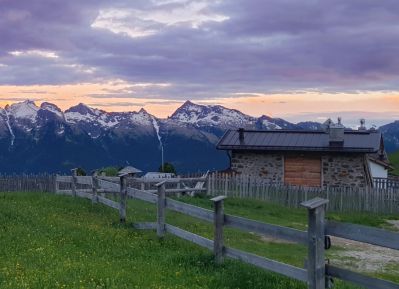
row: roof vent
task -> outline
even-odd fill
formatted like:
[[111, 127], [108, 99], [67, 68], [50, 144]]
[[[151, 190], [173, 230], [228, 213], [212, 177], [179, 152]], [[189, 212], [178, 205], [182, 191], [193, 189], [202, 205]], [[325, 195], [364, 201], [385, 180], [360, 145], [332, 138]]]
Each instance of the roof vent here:
[[238, 133], [239, 131], [239, 139], [240, 143], [244, 142], [244, 128], [239, 128]]
[[344, 141], [344, 132], [345, 128], [342, 124], [341, 122], [341, 118], [339, 116], [338, 121], [338, 123], [337, 124], [331, 123], [328, 130], [329, 136], [329, 142], [330, 146], [337, 147], [343, 147]]
[[360, 131], [365, 131], [366, 129], [365, 123], [365, 119], [360, 119], [360, 127], [357, 129]]

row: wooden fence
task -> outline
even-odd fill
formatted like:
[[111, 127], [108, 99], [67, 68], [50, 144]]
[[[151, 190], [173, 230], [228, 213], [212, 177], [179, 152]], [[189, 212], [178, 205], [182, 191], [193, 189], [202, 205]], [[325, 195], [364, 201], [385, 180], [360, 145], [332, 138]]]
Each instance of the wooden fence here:
[[[347, 211], [385, 213], [399, 213], [399, 180], [375, 179], [375, 188], [344, 187], [310, 188], [299, 187], [267, 182], [260, 178], [256, 178], [243, 175], [236, 175], [217, 173], [209, 174], [207, 178], [202, 174], [198, 173], [187, 177], [174, 178], [166, 184], [166, 188], [180, 188], [185, 193], [185, 187], [190, 186], [194, 183], [203, 182], [203, 187], [207, 188], [206, 193], [213, 196], [222, 195], [238, 198], [249, 198], [267, 201], [290, 207], [299, 207], [302, 202], [317, 197], [325, 198], [329, 200], [327, 207], [328, 211], [336, 211], [343, 212]], [[72, 182], [55, 182], [56, 175], [47, 174], [27, 175], [0, 175], [0, 192], [11, 192], [16, 191], [27, 192], [31, 191], [52, 192], [58, 190], [71, 190]], [[139, 178], [127, 180], [127, 186], [139, 189], [156, 191], [155, 184], [160, 180], [147, 180]], [[86, 189], [90, 191], [92, 183], [76, 184], [78, 190]], [[108, 180], [117, 181], [118, 177], [102, 177]], [[71, 181], [72, 176], [58, 176]], [[188, 193], [195, 194], [197, 188]]]
[[354, 187], [326, 187], [326, 188], [290, 186], [279, 183], [272, 183], [268, 182], [263, 179], [244, 175], [240, 175], [217, 173], [213, 173], [209, 175], [209, 192], [214, 196], [222, 194], [229, 197], [258, 199], [291, 207], [299, 207], [302, 202], [317, 197], [328, 199], [329, 201], [327, 209], [330, 211], [337, 211], [341, 212], [346, 211], [386, 213], [399, 213], [399, 188], [391, 186], [386, 188]]
[[22, 192], [36, 192], [34, 191], [43, 192], [54, 192], [55, 188], [55, 175], [47, 174], [25, 174], [23, 175], [0, 175], [0, 192], [13, 192], [17, 191]]
[[[59, 190], [58, 193], [65, 193], [90, 199], [95, 203], [99, 202], [112, 208], [119, 210], [120, 222], [126, 222], [127, 197], [134, 198], [157, 205], [157, 218], [156, 222], [134, 224], [137, 229], [156, 229], [158, 237], [162, 238], [169, 233], [213, 251], [216, 263], [221, 263], [225, 257], [237, 259], [263, 269], [281, 274], [307, 283], [310, 289], [330, 288], [332, 278], [336, 278], [351, 282], [372, 289], [399, 289], [399, 284], [357, 273], [325, 263], [325, 250], [329, 249], [330, 240], [329, 236], [335, 236], [388, 248], [399, 250], [399, 233], [363, 226], [329, 221], [325, 220], [325, 212], [328, 199], [316, 198], [302, 203], [301, 205], [308, 209], [308, 231], [302, 231], [286, 227], [278, 226], [231, 215], [225, 214], [223, 204], [225, 196], [219, 196], [212, 198], [214, 205], [213, 211], [181, 202], [167, 197], [167, 194], [180, 193], [183, 189], [176, 188], [168, 189], [166, 184], [181, 183], [183, 179], [166, 181], [156, 184], [157, 190], [147, 191], [128, 186], [128, 180], [124, 177], [117, 179], [106, 179], [99, 177], [57, 177], [57, 188], [59, 183], [67, 183], [71, 185], [71, 190]], [[300, 268], [224, 246], [223, 230], [226, 226], [270, 236], [307, 245], [308, 249], [308, 256], [305, 268]], [[194, 217], [212, 223], [214, 227], [214, 238], [211, 240], [171, 225], [166, 222], [166, 209]], [[119, 195], [119, 202], [106, 198], [104, 192], [115, 193]], [[87, 189], [77, 190], [77, 185], [86, 185], [91, 184], [91, 193]], [[208, 189], [203, 187], [203, 191]]]
[[390, 177], [388, 178], [373, 178], [373, 183], [374, 187], [382, 189], [394, 190], [399, 191], [399, 180], [398, 178]]

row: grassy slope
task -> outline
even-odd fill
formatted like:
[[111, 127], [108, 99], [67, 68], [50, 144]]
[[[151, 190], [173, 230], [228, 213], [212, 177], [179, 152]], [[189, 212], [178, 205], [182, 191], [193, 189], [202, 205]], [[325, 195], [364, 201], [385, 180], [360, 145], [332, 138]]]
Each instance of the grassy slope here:
[[394, 167], [395, 168], [393, 172], [392, 173], [399, 176], [399, 151], [396, 152], [391, 154], [389, 154], [389, 159], [391, 163]]
[[[119, 219], [116, 211], [101, 205], [92, 205], [90, 201], [46, 194], [11, 193], [7, 194], [0, 193], [0, 288], [235, 288], [307, 288], [304, 284], [231, 260], [226, 261], [222, 266], [214, 266], [211, 253], [195, 245], [169, 235], [161, 242], [157, 240], [154, 232], [134, 230], [127, 226], [121, 226], [114, 222]], [[300, 245], [265, 242], [258, 236], [228, 229], [225, 232], [227, 245], [265, 256], [298, 266], [303, 266], [303, 261], [306, 255], [306, 248]], [[305, 228], [306, 214], [305, 210], [290, 210], [290, 215], [281, 208], [262, 203], [240, 202], [228, 200], [226, 204], [226, 212], [274, 223], [299, 228]], [[212, 227], [208, 224], [176, 213], [168, 212], [168, 222], [210, 238], [212, 234]], [[138, 201], [129, 201], [128, 222], [143, 221], [151, 221], [155, 219], [155, 207]], [[209, 200], [200, 199], [183, 199], [190, 202], [206, 207], [210, 206]], [[335, 288], [343, 289], [356, 287], [339, 283]], [[361, 222], [380, 224], [366, 218], [360, 218]], [[339, 219], [353, 219], [351, 215], [338, 215]]]

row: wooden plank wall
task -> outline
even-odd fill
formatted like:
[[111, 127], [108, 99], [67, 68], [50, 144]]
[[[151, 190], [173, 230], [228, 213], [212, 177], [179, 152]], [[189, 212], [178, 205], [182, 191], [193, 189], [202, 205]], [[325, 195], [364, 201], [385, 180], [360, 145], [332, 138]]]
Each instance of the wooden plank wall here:
[[314, 156], [315, 157], [309, 156], [304, 157], [298, 156], [284, 156], [284, 183], [288, 185], [304, 186], [315, 187], [321, 187], [321, 161], [320, 157]]

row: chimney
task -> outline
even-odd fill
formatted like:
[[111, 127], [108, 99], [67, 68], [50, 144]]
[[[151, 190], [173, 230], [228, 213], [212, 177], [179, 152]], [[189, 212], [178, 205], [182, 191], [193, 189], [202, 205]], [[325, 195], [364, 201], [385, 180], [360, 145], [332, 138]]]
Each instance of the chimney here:
[[240, 143], [244, 142], [244, 128], [240, 128], [238, 129], [239, 135], [239, 139]]
[[366, 129], [365, 123], [365, 119], [360, 119], [360, 127], [357, 129], [360, 131], [365, 131]]
[[341, 118], [339, 116], [338, 121], [338, 123], [336, 124], [331, 124], [328, 131], [329, 133], [329, 145], [333, 147], [343, 147], [344, 141], [344, 131], [345, 129], [341, 122]]

